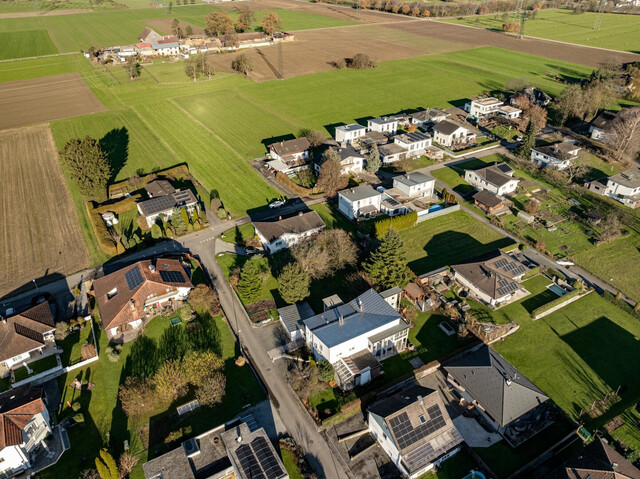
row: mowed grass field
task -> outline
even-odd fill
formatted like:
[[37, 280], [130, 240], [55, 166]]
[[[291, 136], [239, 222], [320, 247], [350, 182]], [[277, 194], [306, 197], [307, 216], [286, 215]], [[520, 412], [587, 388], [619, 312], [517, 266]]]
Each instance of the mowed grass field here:
[[[106, 11], [68, 15], [26, 17], [22, 18], [0, 18], [0, 33], [14, 33], [18, 39], [11, 42], [22, 41], [25, 32], [34, 30], [48, 33], [51, 43], [61, 52], [71, 52], [85, 50], [91, 46], [104, 47], [136, 43], [138, 36], [147, 25], [146, 20], [177, 18], [182, 22], [201, 27], [205, 27], [205, 17], [210, 13], [219, 9], [208, 5], [187, 6], [173, 7], [170, 13], [167, 8], [147, 8], [131, 10], [122, 10]], [[281, 17], [283, 30], [298, 30], [347, 25], [351, 22], [320, 15], [287, 10], [273, 10]], [[267, 11], [258, 11], [256, 17], [261, 18]], [[0, 46], [0, 52], [6, 55], [4, 47]], [[25, 47], [30, 52], [35, 46]], [[5, 58], [19, 58], [15, 52], [14, 56]], [[260, 23], [256, 22], [254, 26], [258, 27]], [[159, 33], [169, 34], [169, 31]]]
[[440, 267], [466, 261], [474, 257], [511, 244], [511, 240], [475, 219], [465, 212], [461, 210], [422, 222], [414, 227], [401, 231], [400, 235], [405, 244], [409, 268], [417, 275], [426, 273]]
[[[592, 29], [597, 13], [590, 13], [575, 14], [569, 10], [540, 10], [535, 19], [527, 19], [525, 27], [525, 34], [529, 36], [610, 49], [633, 52], [640, 52], [640, 17], [636, 15], [605, 13], [599, 30]], [[503, 21], [499, 15], [487, 15], [479, 17], [463, 17], [447, 19], [442, 21], [501, 31]]]
[[88, 253], [82, 238], [77, 216], [63, 175], [58, 161], [58, 157], [50, 130], [46, 125], [0, 132], [0, 209], [3, 213], [0, 237], [0, 297], [16, 288], [38, 279], [57, 274], [70, 274], [88, 266]]
[[58, 53], [57, 48], [51, 40], [46, 30], [30, 30], [32, 31], [10, 32], [0, 32], [0, 60], [46, 55]]

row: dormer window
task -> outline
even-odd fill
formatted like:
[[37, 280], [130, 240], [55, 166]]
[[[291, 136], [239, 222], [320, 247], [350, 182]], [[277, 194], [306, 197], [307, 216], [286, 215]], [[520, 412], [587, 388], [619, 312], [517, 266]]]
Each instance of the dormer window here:
[[116, 296], [118, 292], [117, 289], [118, 288], [114, 288], [108, 292], [107, 295], [107, 299], [111, 299], [112, 297]]
[[425, 424], [426, 423], [426, 419], [424, 415], [420, 415], [419, 418], [419, 420], [421, 424]]

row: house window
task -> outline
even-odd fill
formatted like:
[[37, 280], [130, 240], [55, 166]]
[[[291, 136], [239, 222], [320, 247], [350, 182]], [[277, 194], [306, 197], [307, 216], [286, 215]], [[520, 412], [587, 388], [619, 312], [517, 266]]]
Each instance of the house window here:
[[422, 424], [426, 423], [426, 420], [424, 415], [420, 415], [419, 418], [420, 423]]

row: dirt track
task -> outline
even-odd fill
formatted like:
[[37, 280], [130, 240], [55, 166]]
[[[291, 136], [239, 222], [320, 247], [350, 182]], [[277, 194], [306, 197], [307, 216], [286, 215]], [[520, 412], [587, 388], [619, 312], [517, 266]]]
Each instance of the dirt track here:
[[22, 18], [31, 17], [56, 16], [65, 15], [69, 15], [81, 13], [92, 13], [94, 10], [86, 9], [70, 9], [66, 10], [52, 10], [44, 12], [18, 12], [6, 13], [0, 14], [0, 19]]
[[51, 132], [48, 125], [37, 126], [0, 132], [0, 215], [2, 222], [0, 235], [0, 297], [9, 292], [31, 281], [53, 273], [69, 274], [89, 266], [88, 254], [82, 237], [78, 220], [68, 187], [60, 167], [57, 153]]
[[0, 92], [0, 109], [3, 113], [0, 117], [0, 130], [34, 124], [59, 119], [105, 111], [107, 110], [89, 88], [78, 73], [71, 73], [33, 79], [3, 83]]

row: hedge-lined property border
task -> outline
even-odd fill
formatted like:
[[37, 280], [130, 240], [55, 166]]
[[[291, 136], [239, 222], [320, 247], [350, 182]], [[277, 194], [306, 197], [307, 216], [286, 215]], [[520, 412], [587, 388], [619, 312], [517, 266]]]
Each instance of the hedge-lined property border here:
[[549, 302], [544, 305], [537, 308], [532, 311], [531, 314], [532, 319], [539, 319], [542, 314], [558, 306], [564, 305], [566, 303], [572, 302], [573, 298], [577, 298], [585, 293], [582, 287], [576, 287], [574, 290]]
[[377, 238], [382, 237], [388, 230], [392, 228], [398, 231], [412, 227], [417, 224], [418, 214], [415, 210], [407, 214], [393, 217], [387, 217], [380, 219], [374, 223], [373, 228], [374, 233]]
[[276, 172], [276, 180], [288, 189], [301, 196], [307, 197], [318, 194], [319, 190], [315, 187], [311, 189], [303, 187], [299, 185], [294, 182], [285, 174], [281, 172]]

